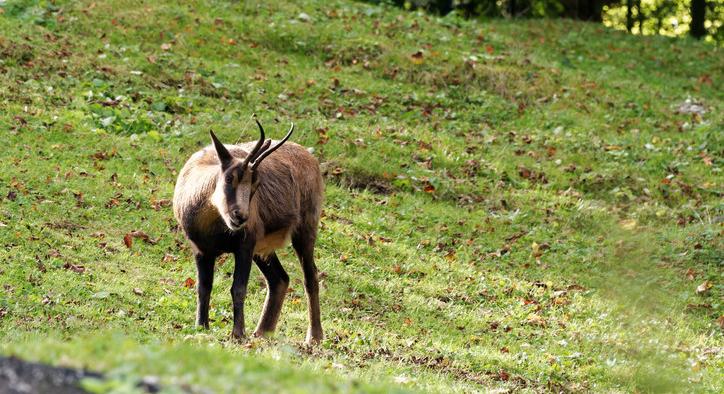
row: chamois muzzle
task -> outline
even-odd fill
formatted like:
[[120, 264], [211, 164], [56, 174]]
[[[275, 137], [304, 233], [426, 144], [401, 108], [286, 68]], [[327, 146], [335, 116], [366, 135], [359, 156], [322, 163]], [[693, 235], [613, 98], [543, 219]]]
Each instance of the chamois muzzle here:
[[243, 215], [239, 209], [233, 209], [229, 211], [230, 221], [233, 226], [237, 229], [239, 228], [246, 222], [247, 218], [245, 215]]

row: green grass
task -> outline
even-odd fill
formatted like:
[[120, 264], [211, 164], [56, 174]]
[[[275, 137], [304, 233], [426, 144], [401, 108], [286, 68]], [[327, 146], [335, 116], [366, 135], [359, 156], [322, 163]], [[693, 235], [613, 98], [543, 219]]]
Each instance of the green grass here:
[[[0, 354], [103, 371], [114, 378], [110, 383], [87, 382], [91, 390], [125, 392], [141, 375], [157, 375], [170, 391], [185, 387], [223, 392], [429, 391], [722, 392], [724, 362], [722, 355], [722, 182], [724, 63], [721, 48], [684, 39], [633, 37], [595, 25], [564, 20], [479, 22], [435, 17], [348, 1], [252, 2], [52, 2], [5, 1], [0, 16], [0, 163]], [[189, 249], [168, 206], [178, 169], [193, 152], [209, 142], [208, 129], [230, 142], [255, 139], [251, 114], [256, 113], [274, 136], [281, 136], [291, 120], [299, 125], [294, 140], [313, 148], [327, 176], [326, 202], [317, 252], [326, 340], [314, 350], [302, 347], [307, 321], [300, 267], [289, 249], [279, 254], [293, 279], [276, 336], [239, 345], [231, 341], [230, 260], [218, 265], [208, 332], [193, 327], [195, 295], [183, 282], [196, 276]], [[247, 304], [247, 327], [256, 323], [264, 296], [261, 274], [253, 272]], [[676, 113], [687, 97], [707, 108], [703, 116]], [[147, 233], [153, 244], [136, 237], [130, 250], [122, 239], [134, 229]], [[712, 286], [697, 295], [700, 284]]]

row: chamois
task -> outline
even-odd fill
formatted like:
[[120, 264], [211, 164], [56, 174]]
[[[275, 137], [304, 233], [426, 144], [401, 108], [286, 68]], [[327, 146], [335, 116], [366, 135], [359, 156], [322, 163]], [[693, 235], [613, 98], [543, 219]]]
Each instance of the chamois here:
[[313, 255], [324, 192], [318, 161], [303, 147], [295, 143], [286, 143], [295, 128], [293, 124], [284, 138], [272, 144], [272, 139], [266, 139], [262, 125], [256, 120], [260, 133], [258, 141], [235, 145], [223, 145], [210, 130], [212, 144], [192, 155], [179, 174], [174, 193], [173, 204], [174, 215], [192, 247], [197, 269], [197, 301], [196, 324], [205, 328], [209, 326], [209, 306], [215, 260], [223, 253], [233, 253], [235, 262], [231, 292], [234, 319], [232, 333], [233, 338], [245, 337], [244, 304], [252, 260], [257, 266], [267, 282], [267, 294], [262, 314], [253, 335], [262, 336], [275, 330], [290, 279], [274, 251], [291, 243], [301, 263], [308, 306], [309, 326], [306, 337], [307, 344], [318, 343], [323, 337], [320, 317], [318, 277]]

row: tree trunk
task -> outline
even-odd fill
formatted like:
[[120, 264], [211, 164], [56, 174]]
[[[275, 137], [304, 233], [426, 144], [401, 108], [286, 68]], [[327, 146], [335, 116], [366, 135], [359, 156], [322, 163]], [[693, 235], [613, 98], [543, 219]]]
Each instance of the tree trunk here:
[[433, 3], [435, 7], [435, 11], [439, 14], [443, 16], [444, 16], [452, 12], [453, 8], [453, 0], [437, 0], [433, 2]]
[[697, 39], [700, 39], [706, 35], [705, 21], [706, 19], [706, 0], [691, 0], [691, 12], [690, 35]]
[[626, 0], [626, 5], [627, 9], [626, 16], [626, 28], [629, 33], [633, 32], [632, 31], [634, 21], [633, 20], [633, 4], [634, 4], [633, 0]]

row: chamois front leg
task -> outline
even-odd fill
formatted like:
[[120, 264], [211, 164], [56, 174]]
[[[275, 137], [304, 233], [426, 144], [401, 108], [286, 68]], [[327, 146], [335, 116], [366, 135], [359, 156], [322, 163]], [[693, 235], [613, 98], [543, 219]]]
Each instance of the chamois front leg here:
[[234, 325], [232, 331], [232, 338], [240, 339], [245, 337], [244, 309], [244, 305], [252, 260], [252, 255], [253, 247], [249, 248], [245, 247], [234, 253], [235, 263], [231, 293], [233, 308], [233, 313]]
[[215, 259], [199, 252], [195, 254], [195, 258], [197, 270], [197, 298], [196, 325], [204, 328], [209, 328], [209, 312], [210, 298], [213, 285], [213, 275]]

